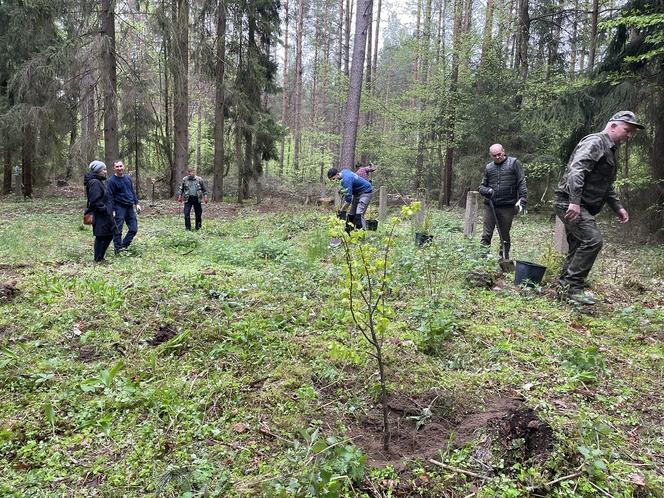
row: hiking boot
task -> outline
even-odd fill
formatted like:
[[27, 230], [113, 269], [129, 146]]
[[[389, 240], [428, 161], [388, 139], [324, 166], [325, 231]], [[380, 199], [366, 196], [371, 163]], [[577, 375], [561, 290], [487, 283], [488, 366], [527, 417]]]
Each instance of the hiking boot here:
[[593, 296], [586, 292], [580, 291], [576, 291], [568, 295], [568, 302], [572, 304], [581, 305], [595, 305], [596, 301]]

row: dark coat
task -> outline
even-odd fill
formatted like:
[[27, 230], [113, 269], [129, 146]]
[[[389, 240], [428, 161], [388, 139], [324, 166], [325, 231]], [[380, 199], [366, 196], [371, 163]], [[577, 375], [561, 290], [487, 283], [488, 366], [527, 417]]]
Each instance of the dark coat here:
[[480, 194], [488, 198], [493, 194], [492, 198], [496, 207], [513, 205], [520, 199], [524, 204], [527, 200], [527, 187], [523, 169], [520, 162], [515, 157], [507, 157], [502, 163], [498, 164], [491, 162], [486, 165], [483, 179], [479, 189]]
[[617, 174], [616, 144], [612, 141], [606, 132], [599, 132], [585, 137], [578, 143], [571, 156], [562, 178], [555, 192], [555, 199], [558, 204], [566, 205], [572, 203], [584, 206], [590, 214], [595, 215], [600, 212], [606, 202], [616, 212], [623, 208], [614, 186]]
[[115, 229], [115, 222], [112, 213], [112, 207], [107, 192], [105, 178], [95, 173], [87, 173], [84, 178], [84, 182], [87, 198], [87, 206], [86, 213], [92, 213], [94, 217], [93, 226], [93, 236], [112, 236]]

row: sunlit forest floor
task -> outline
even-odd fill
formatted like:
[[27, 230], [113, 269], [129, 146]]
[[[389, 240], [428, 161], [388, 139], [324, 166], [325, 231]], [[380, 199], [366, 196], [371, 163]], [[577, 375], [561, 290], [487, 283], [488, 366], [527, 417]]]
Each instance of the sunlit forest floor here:
[[[664, 248], [635, 243], [608, 217], [601, 219], [607, 242], [590, 277], [598, 302], [595, 307], [579, 308], [557, 300], [553, 284], [560, 259], [552, 249], [553, 223], [547, 212], [516, 219], [512, 234], [515, 257], [550, 266], [542, 287], [522, 288], [498, 272], [497, 258], [480, 253], [477, 240], [462, 237], [462, 211], [432, 212], [433, 244], [417, 248], [409, 222], [398, 227], [388, 300], [395, 312], [388, 326], [385, 346], [392, 436], [390, 453], [382, 450], [377, 369], [369, 348], [350, 320], [344, 295], [344, 248], [329, 248], [330, 212], [269, 199], [260, 206], [211, 205], [204, 213], [202, 231], [185, 233], [176, 202], [159, 202], [140, 215], [138, 235], [126, 256], [108, 255], [108, 265], [92, 265], [92, 232], [82, 224], [82, 198], [52, 197], [28, 203], [0, 202], [0, 492], [1, 496], [516, 496], [664, 496]], [[380, 245], [384, 226], [366, 240]]]

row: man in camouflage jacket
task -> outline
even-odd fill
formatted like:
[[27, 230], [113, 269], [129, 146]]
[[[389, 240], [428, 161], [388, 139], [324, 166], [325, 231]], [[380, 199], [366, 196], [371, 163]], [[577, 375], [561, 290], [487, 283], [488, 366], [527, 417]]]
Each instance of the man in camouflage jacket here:
[[[503, 259], [509, 259], [509, 252], [511, 245], [510, 233], [513, 219], [516, 213], [525, 210], [527, 199], [527, 187], [525, 177], [521, 163], [516, 158], [505, 155], [505, 150], [501, 144], [494, 144], [489, 149], [489, 154], [493, 160], [485, 166], [485, 173], [479, 188], [479, 193], [486, 198], [483, 231], [480, 243], [484, 246], [490, 246], [497, 219], [499, 232], [505, 240], [505, 247], [500, 246], [500, 254]], [[494, 211], [488, 206], [491, 201], [494, 205]]]
[[195, 171], [192, 167], [187, 170], [187, 176], [182, 179], [182, 183], [178, 190], [177, 202], [185, 202], [184, 207], [185, 229], [191, 231], [190, 211], [193, 206], [195, 213], [195, 229], [200, 230], [202, 223], [202, 212], [201, 199], [207, 204], [208, 200], [208, 194], [203, 179], [195, 174]]
[[554, 210], [565, 226], [569, 250], [560, 278], [561, 289], [573, 303], [591, 305], [595, 302], [592, 296], [584, 292], [585, 281], [603, 245], [603, 239], [595, 221], [595, 217], [606, 202], [614, 212], [620, 223], [625, 223], [630, 219], [628, 213], [620, 202], [614, 187], [618, 166], [616, 155], [617, 146], [625, 142], [633, 136], [637, 129], [644, 129], [631, 111], [622, 111], [613, 115], [603, 131], [586, 136], [578, 143], [571, 156], [565, 171], [555, 192]]

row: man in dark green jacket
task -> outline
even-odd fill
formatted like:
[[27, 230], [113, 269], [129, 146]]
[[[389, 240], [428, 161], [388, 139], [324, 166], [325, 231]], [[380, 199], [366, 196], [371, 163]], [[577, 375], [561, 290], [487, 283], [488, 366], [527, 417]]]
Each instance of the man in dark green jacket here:
[[594, 298], [584, 291], [586, 279], [603, 245], [603, 239], [595, 221], [595, 217], [607, 202], [621, 223], [626, 223], [629, 219], [628, 213], [620, 202], [614, 187], [618, 166], [616, 155], [617, 146], [625, 142], [633, 136], [637, 129], [644, 129], [631, 111], [621, 111], [613, 115], [603, 131], [586, 136], [577, 145], [571, 156], [565, 171], [555, 193], [554, 210], [565, 226], [569, 250], [560, 278], [561, 288], [572, 303], [590, 305], [595, 303]]
[[178, 202], [185, 202], [184, 207], [185, 229], [190, 232], [191, 226], [190, 211], [193, 206], [195, 213], [195, 229], [198, 230], [202, 227], [202, 212], [201, 199], [207, 204], [208, 200], [208, 193], [206, 187], [202, 178], [196, 175], [194, 168], [187, 168], [187, 175], [182, 179], [182, 183], [178, 190]]

